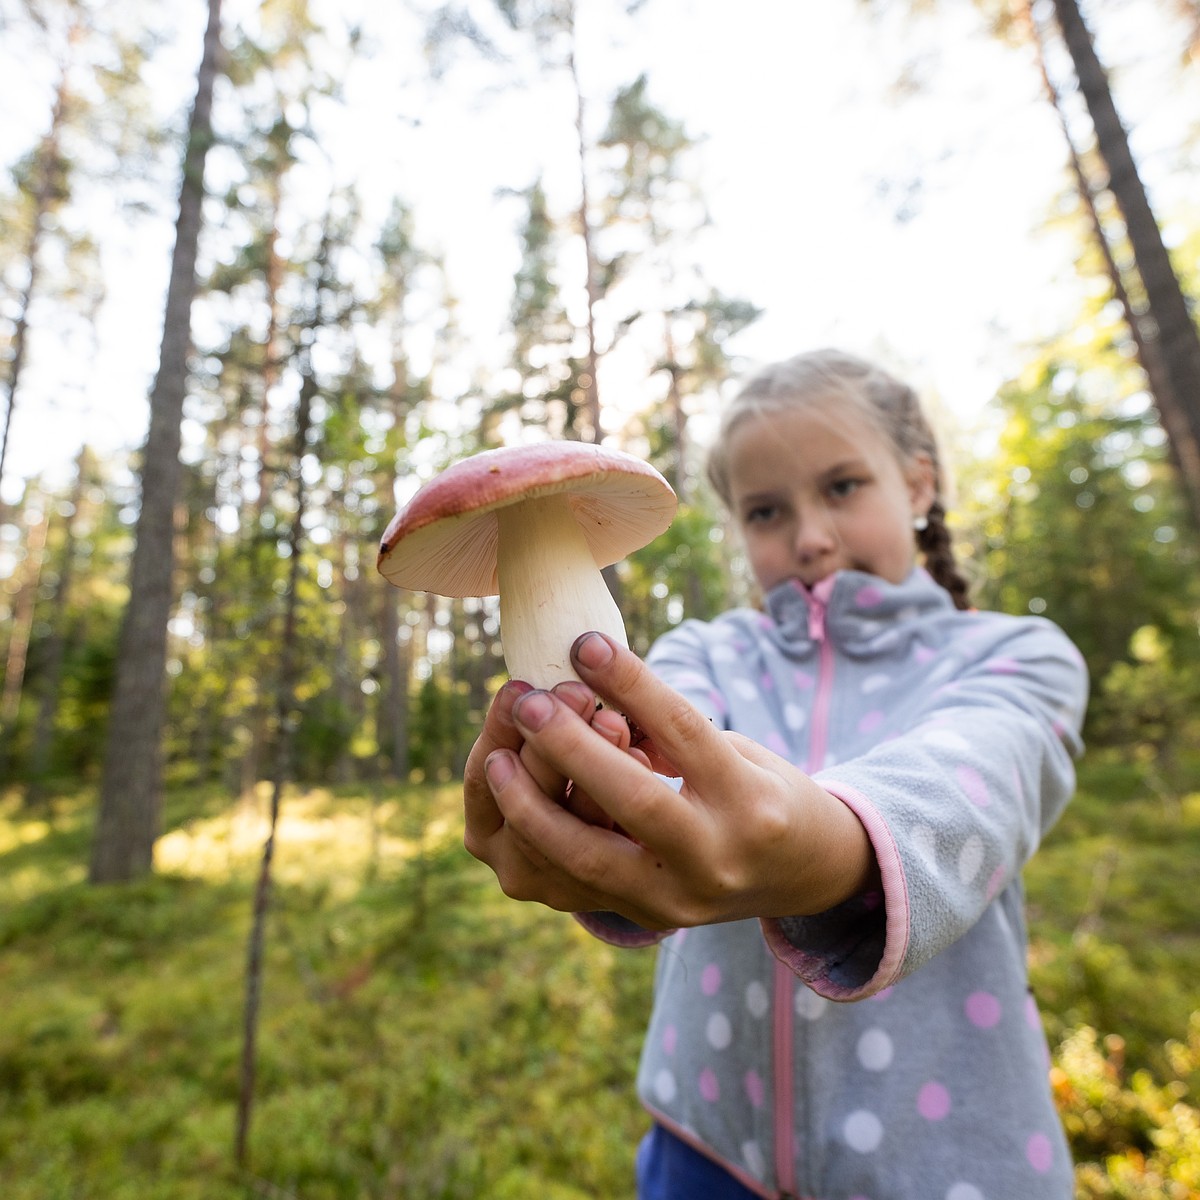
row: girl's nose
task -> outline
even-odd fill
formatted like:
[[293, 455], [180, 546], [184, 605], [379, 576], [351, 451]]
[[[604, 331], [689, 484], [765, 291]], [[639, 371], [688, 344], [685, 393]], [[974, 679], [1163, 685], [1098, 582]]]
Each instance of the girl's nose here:
[[827, 514], [811, 510], [798, 516], [794, 540], [794, 550], [798, 560], [802, 563], [813, 562], [830, 553], [836, 548], [837, 542]]

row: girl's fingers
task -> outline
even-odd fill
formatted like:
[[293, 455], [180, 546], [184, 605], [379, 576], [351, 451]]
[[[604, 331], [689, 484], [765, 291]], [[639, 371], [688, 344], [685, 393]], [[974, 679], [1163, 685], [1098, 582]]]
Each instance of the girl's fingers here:
[[[521, 761], [544, 793], [552, 798], [562, 798], [566, 792], [568, 784], [567, 777], [540, 759], [533, 748], [527, 744], [520, 747]], [[555, 686], [553, 693], [565, 706], [585, 720], [589, 720], [596, 711], [596, 699], [590, 689], [578, 681], [568, 681]]]
[[[621, 749], [605, 739], [547, 692], [530, 692], [514, 705], [512, 717], [540, 758], [565, 775], [569, 775], [586, 794], [602, 800], [605, 813], [638, 841], [661, 848], [666, 853], [672, 849], [686, 853], [695, 818], [691, 805], [648, 769], [645, 755], [630, 749]], [[537, 841], [526, 829], [525, 835]]]
[[600, 633], [592, 632], [580, 636], [572, 648], [572, 660], [579, 674], [599, 694], [629, 716], [645, 734], [649, 745], [639, 742], [652, 761], [667, 767], [662, 773], [678, 775], [679, 771], [670, 764], [688, 763], [689, 773], [710, 779], [717, 773], [723, 778], [734, 763], [734, 758], [721, 735], [707, 718], [684, 698], [656, 677], [636, 655]]
[[[501, 753], [489, 760], [489, 780], [506, 822], [505, 834], [530, 862], [539, 864], [538, 894], [525, 896], [561, 907], [551, 896], [573, 895], [570, 905], [576, 912], [609, 907], [610, 896], [635, 895], [640, 890], [634, 882], [640, 875], [646, 851], [621, 834], [583, 821], [563, 807], [548, 800], [516, 757]], [[623, 759], [628, 756], [606, 745], [605, 750]]]
[[511, 718], [513, 706], [518, 698], [533, 689], [524, 682], [514, 681], [504, 685], [493, 700], [485, 719], [484, 726], [468, 758], [464, 772], [464, 797], [467, 849], [478, 858], [484, 844], [503, 824], [503, 817], [496, 805], [486, 778], [485, 763], [489, 756], [498, 750], [518, 751], [525, 739]]

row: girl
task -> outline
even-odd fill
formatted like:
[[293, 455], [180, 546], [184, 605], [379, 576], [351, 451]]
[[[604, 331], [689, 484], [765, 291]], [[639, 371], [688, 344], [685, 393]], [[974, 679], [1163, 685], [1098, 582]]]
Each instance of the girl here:
[[[838, 1200], [1070, 1200], [1073, 1170], [1048, 1087], [1048, 1053], [1027, 984], [1020, 870], [1069, 798], [1087, 690], [1081, 656], [1047, 621], [971, 611], [946, 533], [938, 449], [912, 390], [868, 363], [828, 350], [784, 361], [753, 378], [725, 412], [709, 474], [739, 528], [763, 598], [763, 611], [736, 609], [709, 623], [688, 621], [659, 640], [645, 663], [595, 632], [577, 640], [572, 658], [583, 681], [547, 693], [513, 682], [500, 691], [467, 766], [466, 846], [494, 870], [507, 894], [576, 913], [592, 932], [622, 946], [663, 943], [637, 1088], [656, 1122], [637, 1156], [641, 1200], [799, 1197]], [[627, 714], [646, 736], [635, 748], [614, 708]], [[594, 692], [612, 705], [594, 714]]]

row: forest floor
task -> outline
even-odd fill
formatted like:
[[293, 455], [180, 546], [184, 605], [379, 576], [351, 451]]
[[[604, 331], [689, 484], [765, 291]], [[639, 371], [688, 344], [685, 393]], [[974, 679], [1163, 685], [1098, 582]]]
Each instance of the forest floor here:
[[[95, 888], [84, 882], [94, 794], [60, 794], [44, 812], [28, 813], [14, 793], [0, 799], [0, 1195], [6, 1200], [218, 1200], [259, 1197], [316, 1200], [630, 1200], [634, 1148], [647, 1122], [633, 1095], [633, 1076], [648, 1004], [653, 952], [615, 950], [590, 938], [570, 918], [505, 900], [485, 869], [463, 851], [456, 786], [386, 790], [298, 790], [284, 798], [268, 934], [248, 1164], [233, 1164], [247, 940], [264, 831], [266, 802], [232, 804], [214, 789], [173, 788], [155, 876], [134, 885]], [[1085, 762], [1079, 795], [1027, 870], [1032, 978], [1054, 1052], [1053, 1085], [1076, 1153], [1079, 1197], [1170, 1200], [1200, 1195], [1200, 771], [1173, 787], [1114, 753], [1098, 751]]]

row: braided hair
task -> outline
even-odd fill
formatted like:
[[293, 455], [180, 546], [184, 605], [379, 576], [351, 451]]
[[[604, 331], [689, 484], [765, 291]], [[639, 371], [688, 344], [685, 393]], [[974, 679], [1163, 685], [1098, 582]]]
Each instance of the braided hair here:
[[935, 493], [924, 527], [915, 532], [916, 543], [930, 576], [949, 593], [957, 609], [970, 608], [969, 583], [958, 567], [946, 521], [945, 480], [934, 432], [913, 389], [874, 364], [840, 350], [824, 349], [802, 354], [765, 368], [749, 380], [724, 411], [708, 461], [708, 477], [719, 497], [729, 506], [731, 502], [728, 451], [732, 429], [746, 416], [793, 406], [843, 406], [848, 402], [857, 406], [892, 446], [902, 465], [908, 465], [922, 454], [932, 465]]

